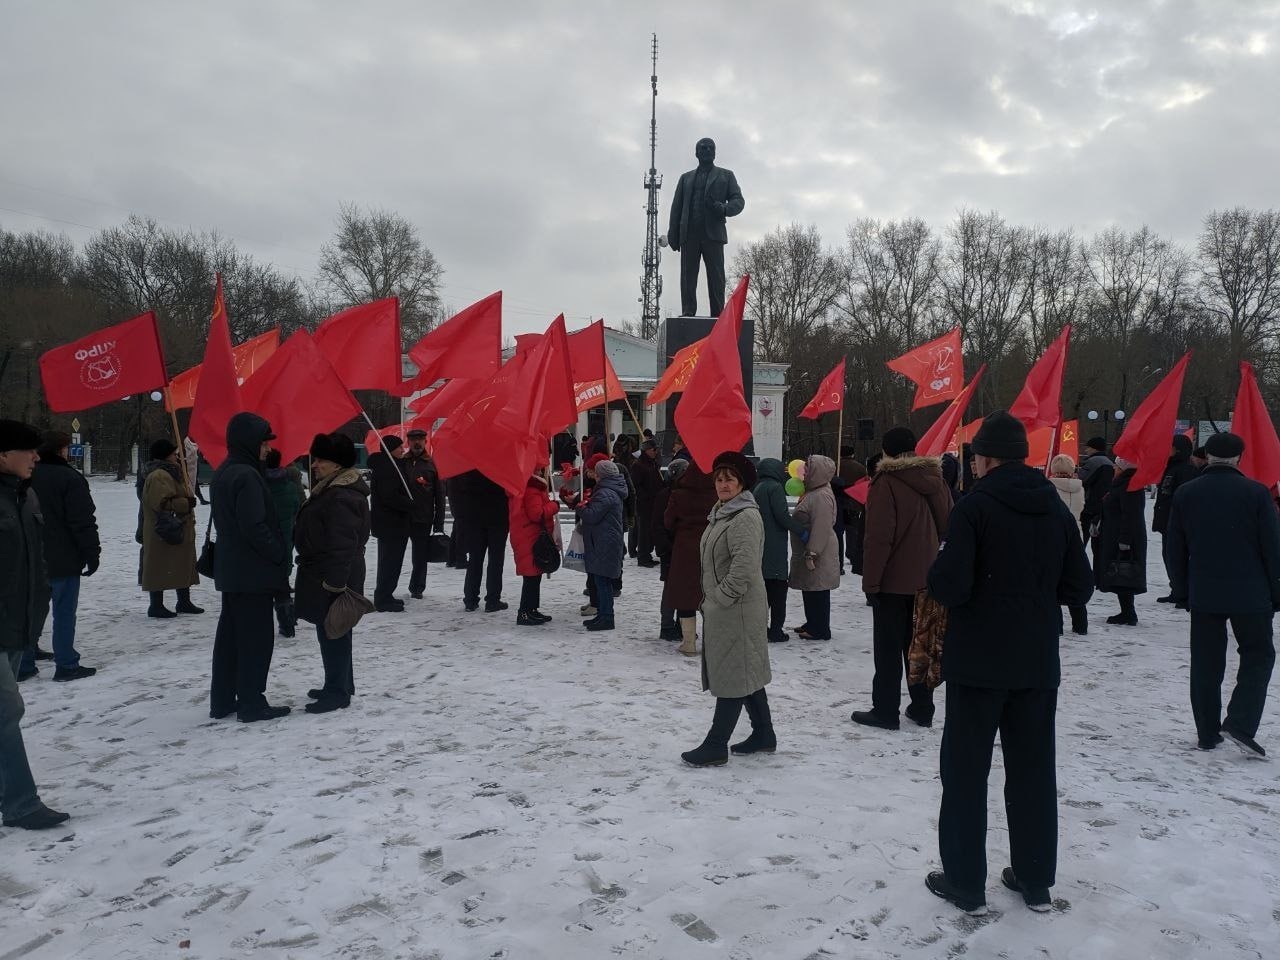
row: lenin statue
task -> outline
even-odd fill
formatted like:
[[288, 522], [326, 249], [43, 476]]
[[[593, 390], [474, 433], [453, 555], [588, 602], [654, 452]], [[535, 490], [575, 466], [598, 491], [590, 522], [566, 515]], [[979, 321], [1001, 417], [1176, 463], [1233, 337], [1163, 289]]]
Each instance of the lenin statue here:
[[671, 249], [681, 254], [680, 281], [682, 316], [697, 316], [697, 284], [700, 260], [705, 263], [709, 298], [708, 316], [717, 317], [724, 309], [725, 283], [724, 249], [727, 242], [726, 219], [742, 212], [745, 202], [733, 172], [714, 165], [716, 144], [710, 138], [703, 138], [696, 143], [697, 168], [681, 175], [674, 194], [667, 240]]

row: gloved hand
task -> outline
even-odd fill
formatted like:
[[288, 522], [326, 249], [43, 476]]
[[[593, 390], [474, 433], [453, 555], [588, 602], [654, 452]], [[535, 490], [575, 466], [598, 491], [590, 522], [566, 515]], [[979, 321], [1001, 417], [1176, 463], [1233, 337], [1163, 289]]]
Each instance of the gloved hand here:
[[97, 555], [87, 561], [81, 574], [82, 577], [90, 577], [99, 569], [100, 559]]
[[804, 562], [807, 570], [812, 571], [816, 570], [818, 556], [816, 553], [806, 552], [804, 556]]
[[878, 600], [878, 594], [873, 592], [865, 593], [866, 599], [866, 605], [870, 607], [876, 607]]

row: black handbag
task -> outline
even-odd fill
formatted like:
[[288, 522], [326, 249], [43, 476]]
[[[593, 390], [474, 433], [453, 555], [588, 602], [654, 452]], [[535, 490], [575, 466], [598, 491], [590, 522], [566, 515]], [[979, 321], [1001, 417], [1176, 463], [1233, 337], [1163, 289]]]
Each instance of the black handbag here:
[[156, 513], [155, 526], [155, 532], [164, 542], [173, 545], [180, 545], [184, 538], [184, 519], [172, 510], [161, 510]]
[[214, 578], [215, 556], [216, 541], [211, 538], [213, 519], [211, 510], [203, 544], [196, 565], [198, 574], [208, 578]]
[[451, 541], [448, 535], [441, 533], [434, 533], [427, 540], [425, 553], [427, 563], [442, 564], [448, 563], [451, 558]]
[[540, 533], [532, 548], [532, 556], [535, 564], [543, 574], [553, 573], [561, 567], [561, 553], [550, 533], [544, 529]]

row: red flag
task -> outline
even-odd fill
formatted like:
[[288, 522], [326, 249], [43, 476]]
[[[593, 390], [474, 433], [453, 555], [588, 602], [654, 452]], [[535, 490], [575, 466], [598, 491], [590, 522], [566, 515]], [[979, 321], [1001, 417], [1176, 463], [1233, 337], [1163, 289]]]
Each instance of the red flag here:
[[[238, 380], [241, 385], [279, 348], [280, 330], [277, 326], [270, 331], [234, 347], [232, 353]], [[166, 410], [174, 410], [189, 408], [193, 405], [202, 367], [199, 364], [175, 376], [168, 384]]]
[[188, 433], [210, 465], [217, 468], [226, 457], [226, 428], [231, 417], [244, 409], [230, 339], [229, 326], [223, 294], [221, 274], [217, 274], [213, 311], [202, 371], [195, 395]]
[[605, 378], [586, 381], [575, 381], [574, 386], [576, 397], [577, 411], [581, 413], [598, 405], [625, 398], [625, 391], [619, 380], [610, 360], [605, 356]]
[[552, 323], [537, 345], [526, 353], [524, 366], [515, 380], [506, 405], [494, 419], [495, 426], [508, 431], [514, 437], [545, 438], [553, 435], [578, 419], [564, 318], [561, 314]]
[[1057, 451], [1060, 454], [1065, 454], [1077, 461], [1079, 457], [1078, 420], [1073, 420], [1062, 422], [1059, 431]]
[[645, 399], [644, 404], [647, 408], [667, 399], [675, 393], [683, 392], [697, 367], [702, 350], [708, 338], [703, 338], [677, 351], [671, 362], [654, 388]]
[[49, 409], [57, 413], [85, 410], [135, 394], [160, 389], [167, 381], [164, 358], [154, 313], [148, 312], [125, 322], [99, 330], [72, 343], [49, 350], [39, 358], [41, 377]]
[[363, 443], [367, 452], [371, 454], [382, 451], [381, 438], [397, 437], [404, 443], [408, 443], [407, 434], [411, 429], [420, 428], [426, 430], [428, 434], [426, 445], [429, 455], [432, 449], [431, 440], [431, 424], [425, 424], [416, 418], [409, 421], [397, 424], [393, 424], [377, 430], [370, 430], [366, 433]]
[[401, 386], [398, 394], [405, 396], [445, 378], [464, 378], [484, 380], [494, 375], [501, 365], [501, 336], [502, 292], [498, 291], [468, 307], [428, 333], [410, 349], [409, 355], [420, 371], [414, 378]]
[[483, 386], [484, 381], [465, 378], [457, 378], [412, 402], [409, 407], [419, 415], [414, 419], [426, 422], [433, 422], [438, 419], [449, 415]]
[[535, 443], [530, 440], [527, 433], [518, 434], [494, 423], [498, 416], [513, 400], [514, 386], [528, 360], [528, 353], [511, 358], [491, 377], [475, 386], [474, 390], [448, 416], [435, 438], [435, 461], [443, 479], [476, 469], [512, 494], [518, 494], [524, 489], [536, 458]]
[[951, 403], [917, 442], [916, 451], [919, 456], [938, 456], [954, 447], [958, 431], [960, 430], [964, 414], [987, 366], [983, 364], [968, 385]]
[[1137, 465], [1137, 469], [1128, 486], [1128, 491], [1136, 491], [1147, 485], [1159, 482], [1169, 459], [1182, 386], [1192, 351], [1188, 351], [1143, 401], [1129, 418], [1123, 432], [1113, 447], [1114, 455]]
[[842, 409], [844, 402], [846, 359], [842, 358], [835, 368], [824, 378], [811, 400], [797, 416], [804, 418], [816, 419], [823, 413]]
[[278, 438], [271, 443], [286, 463], [307, 452], [315, 434], [334, 430], [361, 414], [361, 407], [307, 331], [297, 331], [284, 344], [244, 386], [243, 407], [267, 419]]
[[1061, 393], [1072, 325], [1067, 324], [1058, 337], [1046, 350], [1029, 371], [1022, 390], [1009, 409], [1010, 415], [1022, 421], [1028, 432], [1047, 427], [1056, 429], [1062, 420], [1061, 403]]
[[1233, 410], [1232, 432], [1241, 437], [1245, 445], [1239, 466], [1245, 475], [1262, 483], [1274, 492], [1280, 477], [1280, 441], [1258, 386], [1252, 365], [1248, 362], [1241, 362], [1241, 379]]
[[918, 409], [957, 397], [962, 392], [964, 377], [961, 338], [961, 331], [958, 327], [945, 335], [922, 345], [897, 358], [886, 362], [889, 368], [906, 376], [918, 385], [912, 409]]
[[567, 336], [570, 355], [570, 363], [576, 383], [583, 383], [607, 379], [607, 368], [611, 367], [606, 353], [603, 318]]
[[680, 435], [701, 470], [710, 473], [717, 454], [728, 450], [739, 452], [752, 436], [751, 413], [746, 403], [743, 387], [741, 361], [738, 344], [749, 279], [744, 274], [705, 342], [705, 346], [684, 390], [682, 398], [675, 411], [675, 423]]
[[401, 333], [398, 298], [390, 297], [347, 309], [331, 316], [321, 323], [314, 335], [314, 343], [325, 355], [349, 389], [383, 390], [399, 396], [403, 377], [401, 354]]

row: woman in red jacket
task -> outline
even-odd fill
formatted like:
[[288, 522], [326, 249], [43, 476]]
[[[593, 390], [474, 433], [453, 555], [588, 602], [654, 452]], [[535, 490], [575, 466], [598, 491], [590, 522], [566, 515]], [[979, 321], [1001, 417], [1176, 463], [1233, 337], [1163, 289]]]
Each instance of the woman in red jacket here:
[[543, 531], [553, 535], [559, 505], [550, 498], [547, 481], [540, 473], [530, 477], [521, 496], [509, 496], [509, 513], [510, 539], [516, 564], [516, 572], [524, 579], [516, 624], [524, 626], [539, 626], [553, 619], [539, 611], [542, 572], [534, 559], [534, 545]]

